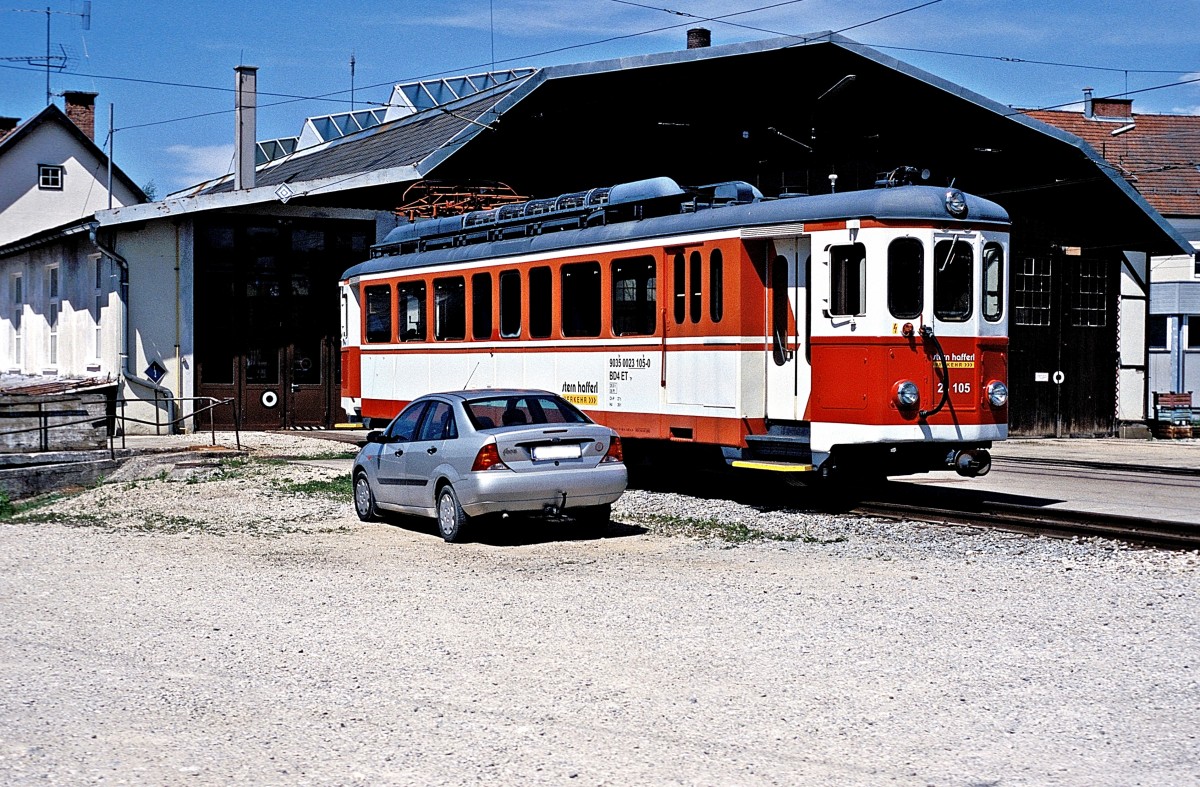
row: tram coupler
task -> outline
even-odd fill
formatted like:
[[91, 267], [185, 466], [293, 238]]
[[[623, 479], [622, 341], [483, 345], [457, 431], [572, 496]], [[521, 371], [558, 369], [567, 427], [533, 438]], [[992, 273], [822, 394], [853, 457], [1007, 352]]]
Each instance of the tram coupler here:
[[991, 459], [990, 452], [984, 449], [965, 449], [954, 452], [948, 456], [948, 464], [952, 466], [959, 475], [966, 477], [979, 477], [987, 474], [991, 468]]

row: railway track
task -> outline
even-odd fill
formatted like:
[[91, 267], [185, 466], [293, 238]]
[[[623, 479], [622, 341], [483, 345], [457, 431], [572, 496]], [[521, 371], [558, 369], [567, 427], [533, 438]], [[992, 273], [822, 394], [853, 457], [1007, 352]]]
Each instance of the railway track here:
[[1187, 550], [1200, 549], [1200, 526], [1190, 523], [1020, 505], [990, 501], [976, 501], [979, 505], [933, 506], [895, 499], [861, 502], [852, 509], [853, 513], [887, 518], [994, 528], [1029, 534], [1063, 538], [1072, 537], [1100, 537], [1160, 548]]

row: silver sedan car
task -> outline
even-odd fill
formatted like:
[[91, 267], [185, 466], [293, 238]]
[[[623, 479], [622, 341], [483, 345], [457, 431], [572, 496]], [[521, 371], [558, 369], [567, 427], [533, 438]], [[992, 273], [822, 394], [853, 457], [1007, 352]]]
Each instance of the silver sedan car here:
[[435, 517], [444, 540], [457, 541], [471, 518], [500, 513], [539, 512], [552, 516], [566, 514], [588, 528], [608, 523], [612, 505], [628, 485], [620, 438], [613, 430], [597, 424], [559, 395], [539, 390], [482, 389], [425, 395], [413, 401], [384, 430], [371, 432], [355, 460], [352, 479], [356, 512], [363, 521], [376, 518], [384, 511]]

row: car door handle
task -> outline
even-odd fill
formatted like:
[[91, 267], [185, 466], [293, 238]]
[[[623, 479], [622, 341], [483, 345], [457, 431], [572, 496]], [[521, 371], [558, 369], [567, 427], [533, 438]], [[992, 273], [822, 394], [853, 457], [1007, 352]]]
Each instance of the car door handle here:
[[404, 453], [403, 449], [399, 449], [394, 452], [395, 457], [396, 456], [402, 456]]
[[437, 452], [437, 448], [433, 446], [432, 446], [427, 449], [427, 453], [431, 455], [436, 453]]

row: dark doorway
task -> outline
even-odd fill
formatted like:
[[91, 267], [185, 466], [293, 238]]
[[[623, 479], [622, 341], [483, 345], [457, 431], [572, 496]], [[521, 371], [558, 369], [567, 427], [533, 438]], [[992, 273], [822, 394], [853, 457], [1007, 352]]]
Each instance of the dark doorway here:
[[[259, 430], [290, 428], [328, 428], [345, 417], [339, 406], [339, 316], [337, 306], [337, 281], [347, 267], [366, 258], [375, 230], [372, 222], [246, 217], [220, 217], [197, 225], [195, 247], [196, 394], [238, 401], [239, 428]], [[229, 408], [216, 408], [218, 427], [234, 427], [234, 413]]]
[[1011, 282], [1010, 341], [1010, 386], [1013, 404], [1010, 413], [1010, 433], [1016, 436], [1108, 436], [1116, 433], [1116, 381], [1118, 373], [1118, 328], [1119, 262], [1114, 258], [1054, 248], [1037, 253], [1015, 253]]

